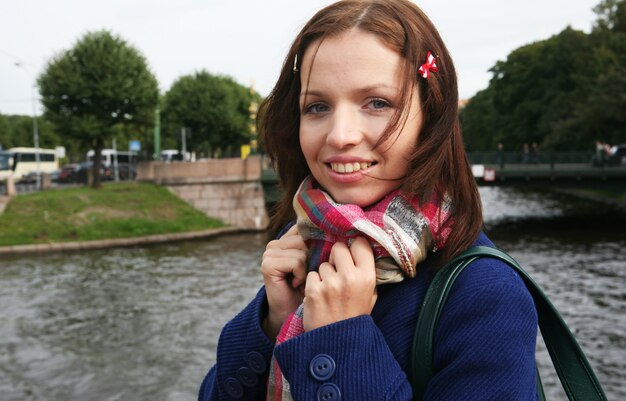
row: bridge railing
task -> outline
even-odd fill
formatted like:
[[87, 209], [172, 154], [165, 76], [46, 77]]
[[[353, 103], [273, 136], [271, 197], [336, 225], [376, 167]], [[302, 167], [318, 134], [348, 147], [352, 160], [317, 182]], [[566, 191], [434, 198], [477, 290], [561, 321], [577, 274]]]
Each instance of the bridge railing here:
[[521, 152], [511, 151], [486, 151], [482, 152], [473, 151], [467, 153], [471, 164], [482, 164], [486, 165], [491, 164], [499, 165], [506, 164], [569, 164], [579, 164], [592, 163], [594, 155], [594, 151], [548, 151], [536, 153], [531, 152], [525, 155]]

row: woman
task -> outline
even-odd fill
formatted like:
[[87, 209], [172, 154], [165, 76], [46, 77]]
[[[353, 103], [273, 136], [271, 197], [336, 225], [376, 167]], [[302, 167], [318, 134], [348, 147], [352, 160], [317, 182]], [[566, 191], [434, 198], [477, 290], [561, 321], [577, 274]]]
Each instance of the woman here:
[[[449, 259], [472, 245], [493, 245], [481, 231], [482, 219], [479, 195], [463, 147], [458, 121], [456, 76], [450, 56], [434, 26], [413, 3], [403, 0], [349, 0], [336, 3], [318, 12], [304, 27], [291, 47], [274, 90], [261, 107], [259, 129], [279, 175], [284, 195], [271, 222], [278, 239], [268, 243], [261, 266], [265, 285], [254, 300], [221, 331], [216, 363], [207, 375], [200, 390], [200, 400], [257, 399], [280, 400], [412, 400], [412, 392], [407, 377], [413, 333], [421, 303], [434, 271]], [[535, 400], [535, 343], [537, 322], [533, 301], [518, 276], [495, 259], [479, 259], [466, 269], [454, 287], [435, 333], [434, 376], [427, 389], [427, 400]]]

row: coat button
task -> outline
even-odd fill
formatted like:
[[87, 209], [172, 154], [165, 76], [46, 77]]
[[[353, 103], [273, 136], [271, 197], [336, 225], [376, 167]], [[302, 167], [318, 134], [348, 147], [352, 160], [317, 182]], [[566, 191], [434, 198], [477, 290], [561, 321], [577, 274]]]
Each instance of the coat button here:
[[239, 380], [244, 386], [251, 387], [255, 386], [258, 382], [258, 376], [250, 369], [246, 367], [241, 367], [237, 372], [237, 377]]
[[264, 374], [267, 368], [267, 364], [265, 358], [259, 352], [253, 351], [247, 354], [245, 358], [246, 362], [252, 371], [257, 374]]
[[238, 380], [233, 377], [230, 377], [226, 379], [224, 383], [226, 392], [233, 398], [238, 399], [242, 398], [244, 392], [243, 388], [241, 384]]
[[314, 357], [310, 363], [309, 370], [312, 376], [319, 381], [323, 381], [327, 380], [332, 377], [335, 372], [336, 364], [332, 357], [325, 354], [321, 354]]
[[330, 383], [326, 383], [319, 387], [317, 394], [317, 401], [339, 401], [341, 398], [341, 392], [336, 384]]

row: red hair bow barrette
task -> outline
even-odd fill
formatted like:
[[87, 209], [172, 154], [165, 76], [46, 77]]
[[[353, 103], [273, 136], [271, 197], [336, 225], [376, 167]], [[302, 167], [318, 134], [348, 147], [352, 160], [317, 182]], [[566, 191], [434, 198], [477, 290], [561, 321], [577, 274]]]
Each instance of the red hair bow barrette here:
[[429, 76], [431, 72], [437, 72], [438, 68], [436, 64], [436, 57], [431, 54], [430, 50], [427, 54], [426, 58], [426, 62], [419, 67], [418, 72], [423, 78], [427, 79]]

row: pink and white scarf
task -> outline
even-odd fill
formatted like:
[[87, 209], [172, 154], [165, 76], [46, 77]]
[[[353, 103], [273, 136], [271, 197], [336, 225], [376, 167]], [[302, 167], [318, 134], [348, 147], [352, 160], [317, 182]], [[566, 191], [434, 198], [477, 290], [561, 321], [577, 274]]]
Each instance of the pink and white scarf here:
[[[402, 281], [405, 277], [412, 278], [416, 275], [415, 266], [425, 259], [429, 251], [439, 249], [443, 247], [449, 234], [451, 225], [449, 219], [451, 208], [450, 198], [433, 196], [428, 203], [420, 205], [416, 196], [407, 196], [399, 190], [391, 192], [378, 202], [364, 209], [352, 204], [338, 204], [309, 176], [302, 183], [293, 200], [293, 206], [296, 213], [298, 230], [309, 249], [307, 263], [310, 271], [316, 271], [321, 263], [328, 261], [333, 244], [340, 241], [349, 245], [357, 237], [362, 236], [369, 240], [374, 252], [377, 284], [394, 283]], [[267, 401], [293, 401], [289, 384], [282, 373], [276, 359], [272, 358], [268, 384]], [[276, 345], [288, 340], [304, 332], [302, 321], [304, 307], [300, 305], [285, 321], [277, 337]]]

